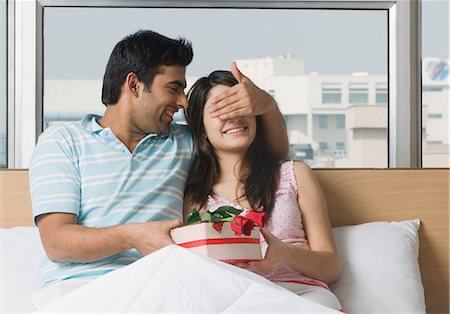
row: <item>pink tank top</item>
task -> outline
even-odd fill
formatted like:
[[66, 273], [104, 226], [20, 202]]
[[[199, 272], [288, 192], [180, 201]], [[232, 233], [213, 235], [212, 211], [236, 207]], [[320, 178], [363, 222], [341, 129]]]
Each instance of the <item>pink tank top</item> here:
[[[298, 193], [296, 180], [293, 165], [293, 161], [286, 161], [280, 165], [280, 181], [276, 193], [275, 202], [270, 219], [267, 222], [266, 227], [271, 233], [282, 241], [291, 244], [310, 250], [309, 244], [304, 230], [301, 212], [297, 200]], [[257, 271], [257, 273], [272, 281], [285, 282], [291, 282], [319, 286], [328, 289], [328, 286], [323, 282], [306, 276], [287, 266], [273, 273], [269, 273]], [[249, 210], [223, 197], [217, 195], [211, 196], [208, 197], [208, 210], [213, 211], [219, 207], [225, 205], [232, 206], [243, 210], [242, 215], [246, 215]], [[267, 243], [261, 234], [261, 245], [263, 257], [267, 250]]]

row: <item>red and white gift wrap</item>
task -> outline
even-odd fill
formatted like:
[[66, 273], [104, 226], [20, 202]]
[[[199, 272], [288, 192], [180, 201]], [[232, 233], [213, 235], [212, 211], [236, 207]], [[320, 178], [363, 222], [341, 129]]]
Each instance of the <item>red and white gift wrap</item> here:
[[213, 223], [205, 222], [172, 229], [170, 234], [174, 242], [179, 245], [201, 254], [206, 255], [221, 261], [229, 263], [246, 262], [256, 260], [261, 260], [262, 256], [260, 242], [260, 229], [256, 225], [249, 236], [243, 235], [237, 236], [231, 228], [229, 222], [224, 222], [221, 232], [213, 228]]

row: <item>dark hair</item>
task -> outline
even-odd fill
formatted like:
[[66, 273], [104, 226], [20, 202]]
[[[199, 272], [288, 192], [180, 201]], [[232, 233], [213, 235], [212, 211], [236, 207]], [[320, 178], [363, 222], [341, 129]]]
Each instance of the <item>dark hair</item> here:
[[102, 97], [103, 104], [108, 105], [117, 103], [121, 93], [121, 89], [127, 75], [131, 72], [135, 73], [139, 79], [144, 83], [146, 87], [150, 87], [155, 75], [157, 74], [160, 66], [165, 65], [176, 65], [187, 66], [192, 60], [193, 56], [193, 52], [191, 43], [182, 38], [175, 39], [171, 39], [152, 31], [146, 30], [141, 30], [126, 37], [116, 44], [112, 52], [108, 62], [103, 80]]
[[[203, 111], [209, 91], [216, 85], [235, 86], [238, 82], [229, 71], [214, 71], [207, 77], [203, 77], [197, 80], [188, 93], [189, 106], [185, 113], [186, 119], [191, 131], [196, 156], [196, 160], [188, 178], [185, 194], [191, 202], [198, 204], [202, 207], [206, 204], [208, 196], [214, 194], [213, 187], [219, 178], [220, 172], [218, 157], [215, 149], [208, 139], [204, 137]], [[256, 116], [256, 136], [245, 155], [242, 166], [246, 173], [239, 173], [239, 179], [244, 185], [244, 195], [253, 209], [263, 206], [267, 220], [273, 208], [275, 200], [275, 195], [279, 177], [279, 162], [265, 148], [261, 117]]]

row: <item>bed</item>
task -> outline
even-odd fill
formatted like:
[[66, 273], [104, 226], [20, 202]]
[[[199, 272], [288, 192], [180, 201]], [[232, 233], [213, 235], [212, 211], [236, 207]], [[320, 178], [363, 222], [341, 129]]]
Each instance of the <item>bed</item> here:
[[[330, 287], [339, 298], [347, 313], [449, 313], [449, 169], [329, 169], [315, 171], [325, 194], [335, 237], [343, 266], [342, 278]], [[36, 228], [32, 226], [27, 170], [1, 170], [0, 175], [0, 196], [1, 284], [0, 313], [29, 312], [31, 305], [28, 297], [39, 288], [39, 261], [43, 252]]]

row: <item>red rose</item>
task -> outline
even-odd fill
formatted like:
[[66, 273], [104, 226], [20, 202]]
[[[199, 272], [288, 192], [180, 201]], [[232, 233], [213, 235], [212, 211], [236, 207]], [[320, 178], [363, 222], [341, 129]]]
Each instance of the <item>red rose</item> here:
[[249, 236], [254, 227], [254, 222], [249, 219], [245, 217], [239, 215], [234, 218], [235, 219], [231, 222], [230, 226], [233, 231], [234, 231], [235, 235], [239, 236], [242, 234]]
[[256, 211], [250, 211], [245, 217], [249, 219], [254, 222], [257, 226], [262, 227], [264, 226], [263, 219], [264, 215], [265, 217], [265, 212], [261, 211], [262, 212]]

